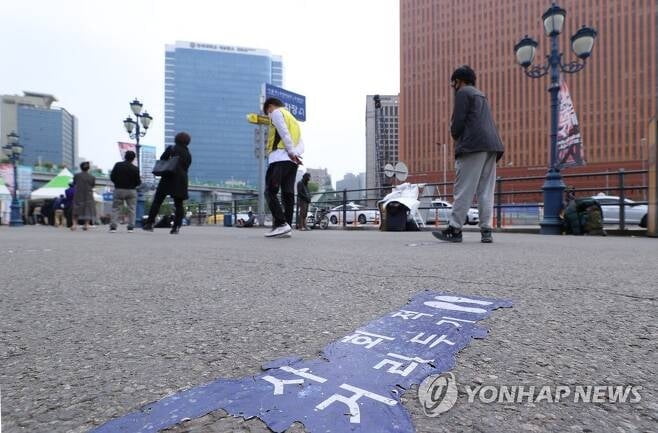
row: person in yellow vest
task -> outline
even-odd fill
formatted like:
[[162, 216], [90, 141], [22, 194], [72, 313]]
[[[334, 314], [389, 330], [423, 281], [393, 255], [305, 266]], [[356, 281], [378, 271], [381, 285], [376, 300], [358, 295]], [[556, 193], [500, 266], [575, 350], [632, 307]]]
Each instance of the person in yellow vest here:
[[[294, 192], [297, 169], [302, 160], [300, 156], [304, 150], [304, 145], [299, 124], [292, 114], [286, 109], [282, 101], [276, 98], [268, 98], [263, 105], [263, 111], [270, 117], [271, 123], [268, 133], [268, 138], [266, 151], [268, 155], [268, 167], [265, 180], [266, 186], [265, 192], [268, 205], [273, 217], [273, 223], [272, 230], [264, 236], [268, 237], [290, 237], [292, 221], [294, 210]], [[283, 203], [283, 210], [278, 197], [280, 189]]]

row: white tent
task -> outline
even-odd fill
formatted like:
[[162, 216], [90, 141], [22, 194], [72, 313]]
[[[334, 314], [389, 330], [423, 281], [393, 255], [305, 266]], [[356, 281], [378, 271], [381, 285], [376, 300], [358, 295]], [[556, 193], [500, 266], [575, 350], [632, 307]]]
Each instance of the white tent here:
[[11, 198], [11, 194], [9, 190], [6, 186], [2, 178], [0, 178], [0, 197], [1, 199], [5, 199], [8, 197], [10, 200]]
[[[30, 200], [48, 199], [52, 199], [65, 194], [65, 190], [68, 188], [69, 184], [73, 179], [73, 174], [67, 169], [65, 168], [60, 171], [60, 173], [45, 185], [32, 192], [30, 196]], [[94, 192], [94, 200], [97, 202], [103, 202], [102, 196]]]
[[3, 224], [8, 224], [10, 220], [11, 193], [10, 192], [4, 183], [3, 179], [0, 176], [0, 222]]

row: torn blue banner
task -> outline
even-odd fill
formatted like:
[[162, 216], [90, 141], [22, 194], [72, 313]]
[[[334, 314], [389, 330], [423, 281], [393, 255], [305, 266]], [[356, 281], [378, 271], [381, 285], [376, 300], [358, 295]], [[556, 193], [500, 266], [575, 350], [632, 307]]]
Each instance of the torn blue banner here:
[[510, 301], [425, 292], [414, 297], [403, 309], [394, 311], [367, 324], [345, 337], [326, 346], [318, 359], [285, 358], [263, 365], [264, 373], [236, 380], [224, 379], [183, 391], [146, 405], [139, 410], [109, 422], [96, 429], [92, 433], [136, 433], [155, 432], [223, 408], [233, 416], [246, 418], [259, 417], [273, 432], [283, 432], [297, 421], [303, 423], [307, 432], [398, 433], [415, 432], [409, 415], [400, 402], [401, 395], [414, 384], [420, 384], [427, 376], [447, 371], [454, 367], [456, 353], [468, 345], [472, 338], [484, 338], [488, 331], [474, 323], [487, 317], [497, 308], [512, 306]]

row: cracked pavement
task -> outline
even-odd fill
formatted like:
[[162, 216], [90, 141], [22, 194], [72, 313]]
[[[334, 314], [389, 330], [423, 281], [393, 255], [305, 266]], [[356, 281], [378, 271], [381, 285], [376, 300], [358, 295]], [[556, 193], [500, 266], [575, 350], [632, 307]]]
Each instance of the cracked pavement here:
[[[511, 299], [515, 307], [499, 310], [480, 324], [491, 329], [488, 338], [474, 341], [458, 355], [454, 373], [459, 385], [642, 385], [640, 403], [469, 403], [462, 389], [455, 407], [436, 418], [425, 417], [413, 388], [402, 398], [419, 432], [655, 432], [658, 421], [656, 382], [658, 295], [656, 287], [657, 240], [639, 237], [573, 237], [499, 233], [491, 245], [479, 244], [479, 233], [464, 233], [464, 244], [439, 244], [428, 232], [392, 233], [335, 230], [294, 233], [291, 239], [264, 239], [262, 229], [234, 229], [215, 227], [184, 227], [179, 236], [170, 236], [167, 231], [108, 234], [104, 226], [87, 233], [43, 227], [0, 228], [0, 367], [3, 432], [83, 432], [169, 394], [219, 378], [236, 378], [259, 373], [262, 363], [285, 356], [313, 357], [326, 345], [376, 317], [402, 306], [413, 295], [424, 289]], [[221, 410], [166, 430], [173, 433], [224, 432], [264, 433], [269, 431], [260, 420], [233, 418]], [[304, 433], [302, 424], [294, 424], [287, 432]]]

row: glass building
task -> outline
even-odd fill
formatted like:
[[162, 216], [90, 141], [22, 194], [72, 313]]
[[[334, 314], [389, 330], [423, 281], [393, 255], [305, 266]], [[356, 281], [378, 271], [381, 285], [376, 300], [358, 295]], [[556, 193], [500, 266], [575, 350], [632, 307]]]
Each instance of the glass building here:
[[257, 186], [258, 170], [254, 150], [257, 128], [247, 122], [245, 116], [251, 112], [260, 112], [262, 86], [265, 82], [282, 87], [283, 69], [281, 57], [273, 55], [267, 50], [191, 42], [178, 42], [166, 47], [165, 60], [165, 145], [172, 145], [176, 132], [185, 131], [192, 135], [191, 151], [193, 160], [189, 173], [190, 182], [242, 183], [252, 186]]
[[77, 149], [77, 122], [75, 117], [62, 108], [54, 109], [20, 104], [17, 108], [17, 131], [24, 148], [22, 159], [24, 165], [35, 165], [39, 163], [50, 163], [58, 165], [62, 164], [71, 169], [75, 168]]

